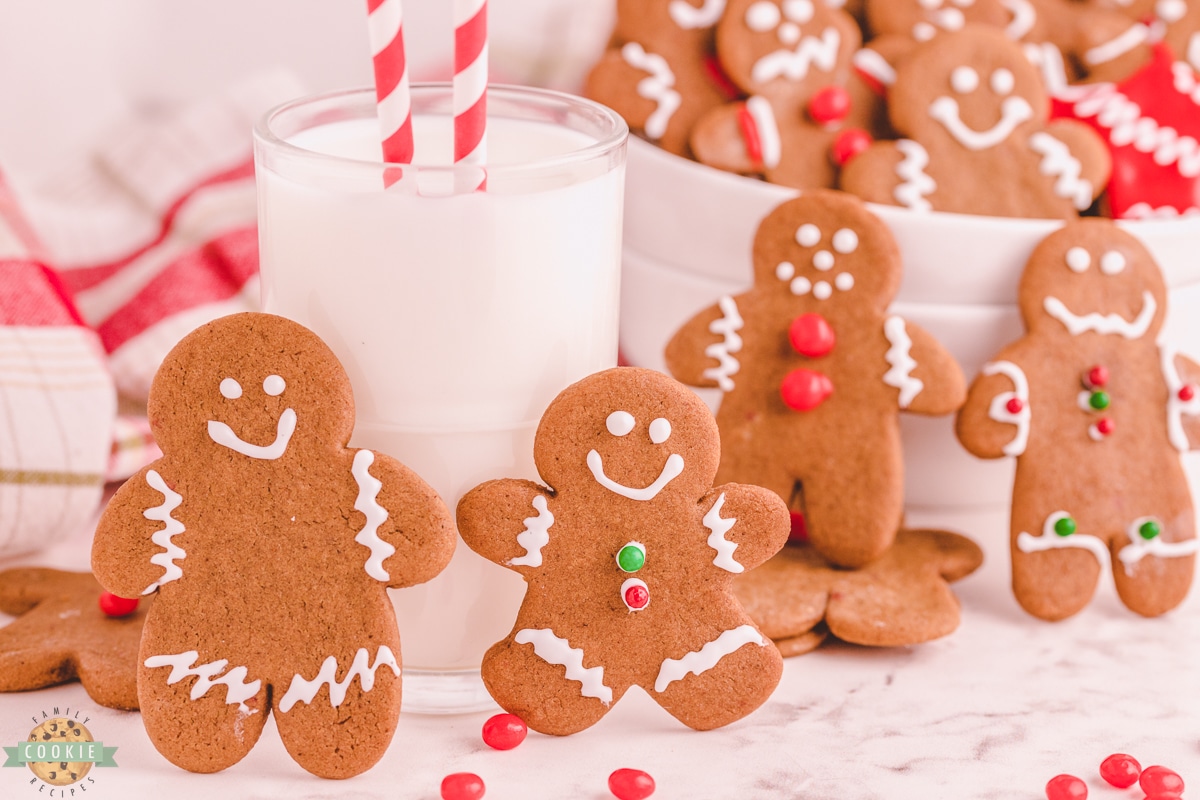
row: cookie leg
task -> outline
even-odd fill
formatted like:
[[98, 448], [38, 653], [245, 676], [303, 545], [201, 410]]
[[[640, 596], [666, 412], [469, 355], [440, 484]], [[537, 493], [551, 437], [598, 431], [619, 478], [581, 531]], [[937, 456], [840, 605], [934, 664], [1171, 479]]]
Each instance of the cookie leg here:
[[[837, 566], [852, 568], [861, 567], [882, 555], [892, 543], [902, 523], [903, 503], [902, 472], [893, 473], [877, 465], [864, 473], [842, 474], [841, 470], [821, 470], [806, 478], [802, 485], [809, 540], [822, 555]], [[847, 458], [848, 464], [872, 463]]]
[[1015, 597], [1028, 613], [1045, 620], [1056, 621], [1072, 616], [1089, 603], [1094, 593], [1102, 568], [1109, 559], [1107, 545], [1103, 540], [1083, 529], [1067, 511], [1058, 510], [1030, 512], [1015, 503], [1012, 511], [1011, 548], [1013, 571], [1012, 583]]
[[585, 729], [599, 721], [624, 692], [626, 687], [613, 687], [605, 682], [605, 672], [602, 666], [583, 666], [589, 660], [582, 648], [576, 647], [547, 629], [524, 629], [492, 647], [484, 657], [481, 673], [489, 693], [505, 710], [522, 718], [531, 729], [549, 735], [569, 735]]
[[751, 625], [742, 625], [726, 631], [697, 649], [678, 657], [664, 660], [653, 686], [645, 688], [660, 705], [679, 721], [696, 730], [710, 730], [732, 723], [751, 713], [766, 701], [781, 679], [783, 665], [782, 657], [771, 641]]
[[1129, 524], [1125, 535], [1116, 537], [1112, 549], [1114, 582], [1122, 602], [1133, 611], [1147, 617], [1158, 616], [1178, 606], [1186, 597], [1192, 581], [1198, 544], [1190, 511], [1183, 514], [1174, 515], [1170, 524], [1157, 517], [1139, 517]]

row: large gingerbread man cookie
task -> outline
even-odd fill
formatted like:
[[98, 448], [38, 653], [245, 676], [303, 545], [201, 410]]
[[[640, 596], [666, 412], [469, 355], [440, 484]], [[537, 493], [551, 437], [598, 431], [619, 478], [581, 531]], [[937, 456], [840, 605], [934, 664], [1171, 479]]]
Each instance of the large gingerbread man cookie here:
[[734, 598], [732, 581], [779, 551], [788, 537], [789, 518], [782, 501], [763, 488], [733, 484], [712, 487], [720, 455], [718, 430], [709, 410], [696, 395], [661, 373], [636, 368], [615, 368], [589, 377], [561, 392], [544, 414], [535, 439], [535, 463], [548, 488], [529, 481], [497, 480], [476, 487], [459, 502], [457, 517], [462, 538], [476, 552], [523, 575], [529, 586], [511, 635], [487, 651], [481, 672], [494, 700], [538, 731], [563, 736], [597, 723], [631, 686], [638, 685], [672, 715], [694, 729], [712, 729], [742, 718], [763, 704], [781, 678], [782, 657]]
[[1081, 220], [1049, 236], [1034, 251], [1020, 280], [1019, 303], [1027, 334], [999, 352], [973, 384], [957, 422], [958, 438], [969, 451], [982, 458], [1017, 457], [1010, 524], [1014, 591], [1020, 604], [1033, 615], [1053, 621], [1074, 615], [1090, 601], [1101, 571], [1111, 567], [1120, 598], [1130, 609], [1147, 616], [1160, 615], [1181, 603], [1191, 583], [1197, 546], [1192, 502], [1179, 455], [1200, 443], [1200, 365], [1173, 352], [1158, 341], [1166, 312], [1167, 294], [1162, 275], [1145, 246], [1108, 220]]
[[889, 94], [889, 111], [894, 128], [905, 140], [878, 142], [846, 164], [841, 176], [841, 187], [869, 201], [913, 208], [999, 216], [1074, 218], [1100, 194], [1109, 178], [1110, 160], [1103, 141], [1088, 127], [1071, 120], [1048, 122], [1049, 100], [1038, 73], [1019, 45], [995, 29], [968, 25], [959, 32], [945, 33], [924, 44], [901, 62]]
[[901, 280], [902, 264], [897, 245], [885, 225], [850, 194], [816, 190], [779, 206], [760, 224], [753, 246], [755, 287], [739, 296], [723, 298], [688, 322], [667, 345], [666, 362], [673, 375], [688, 385], [721, 388], [724, 393], [717, 416], [724, 452], [717, 480], [750, 483], [770, 488], [805, 518], [808, 536], [821, 555], [842, 567], [859, 567], [884, 554], [900, 527], [903, 503], [903, 475], [898, 412], [941, 415], [957, 410], [965, 394], [963, 377], [955, 361], [929, 333], [888, 310]]
[[254, 746], [271, 712], [288, 752], [304, 768], [321, 777], [345, 778], [366, 770], [381, 757], [392, 737], [400, 709], [400, 642], [388, 589], [430, 580], [447, 564], [454, 548], [453, 519], [434, 491], [412, 472], [384, 454], [346, 448], [355, 421], [351, 384], [335, 356], [312, 332], [284, 318], [249, 312], [219, 319], [190, 333], [167, 355], [152, 384], [148, 407], [150, 423], [164, 456], [125, 482], [104, 511], [93, 546], [93, 570], [105, 588], [122, 597], [158, 594], [145, 625], [139, 656], [138, 691], [145, 726], [154, 745], [172, 762], [193, 772], [215, 772], [236, 763]]

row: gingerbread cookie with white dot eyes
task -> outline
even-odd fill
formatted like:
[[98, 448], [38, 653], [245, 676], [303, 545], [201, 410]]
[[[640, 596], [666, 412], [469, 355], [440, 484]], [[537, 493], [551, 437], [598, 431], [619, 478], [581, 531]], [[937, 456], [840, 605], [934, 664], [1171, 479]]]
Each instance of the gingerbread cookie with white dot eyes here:
[[1033, 252], [1020, 281], [1018, 302], [1027, 333], [984, 365], [957, 420], [958, 438], [969, 451], [982, 458], [1015, 457], [1017, 461], [1011, 511], [1011, 546], [1014, 594], [1028, 613], [1053, 621], [1074, 615], [1089, 602], [1101, 572], [1111, 567], [1119, 597], [1131, 609], [1148, 617], [1165, 613], [1183, 601], [1191, 583], [1197, 546], [1193, 506], [1179, 454], [1200, 444], [1200, 364], [1177, 354], [1158, 340], [1166, 314], [1167, 293], [1161, 272], [1144, 246], [1109, 220], [1076, 221], [1045, 239]]
[[458, 504], [457, 521], [464, 542], [479, 554], [522, 575], [529, 585], [512, 633], [488, 651], [482, 665], [483, 679], [495, 701], [539, 732], [566, 736], [600, 720], [631, 686], [639, 686], [672, 715], [693, 729], [712, 729], [743, 718], [765, 702], [782, 676], [781, 655], [745, 612], [733, 594], [733, 578], [755, 568], [779, 550], [788, 538], [789, 518], [782, 500], [763, 488], [734, 484], [712, 487], [720, 455], [720, 438], [712, 415], [698, 396], [659, 372], [625, 367], [595, 374], [565, 389], [546, 410], [535, 437], [534, 460], [546, 487], [524, 480], [495, 480], [474, 488]]
[[896, 131], [907, 139], [876, 143], [846, 164], [841, 177], [841, 187], [871, 202], [903, 206], [918, 211], [934, 210], [1000, 216], [1072, 219], [1089, 207], [1107, 183], [1111, 163], [1104, 142], [1087, 126], [1072, 120], [1046, 122], [1050, 103], [1037, 71], [1019, 46], [998, 30], [969, 25], [961, 31], [943, 34], [916, 49], [899, 67], [889, 97], [890, 116]]
[[903, 475], [898, 418], [900, 411], [941, 416], [955, 411], [964, 398], [964, 378], [951, 356], [927, 331], [887, 310], [901, 281], [902, 264], [897, 245], [885, 225], [854, 197], [840, 192], [814, 191], [780, 205], [762, 221], [753, 243], [754, 287], [741, 295], [724, 297], [686, 323], [667, 345], [666, 362], [672, 374], [688, 385], [720, 388], [724, 393], [717, 415], [724, 452], [717, 481], [738, 481], [767, 487], [783, 498], [806, 527], [808, 537], [822, 556], [840, 567], [859, 567], [884, 554], [902, 525]]
[[195, 772], [214, 772], [235, 764], [254, 747], [270, 713], [291, 756], [304, 768], [321, 777], [346, 778], [366, 770], [383, 756], [396, 726], [401, 698], [399, 633], [387, 591], [433, 578], [449, 562], [455, 542], [451, 515], [431, 488], [409, 470], [384, 454], [346, 448], [355, 422], [350, 381], [331, 350], [311, 331], [282, 317], [248, 312], [218, 319], [190, 333], [169, 353], [152, 382], [148, 409], [151, 426], [164, 455], [123, 484], [102, 514], [93, 545], [92, 569], [103, 586], [120, 597], [157, 596], [146, 620], [138, 658], [138, 695], [146, 729], [156, 748], [174, 764]]

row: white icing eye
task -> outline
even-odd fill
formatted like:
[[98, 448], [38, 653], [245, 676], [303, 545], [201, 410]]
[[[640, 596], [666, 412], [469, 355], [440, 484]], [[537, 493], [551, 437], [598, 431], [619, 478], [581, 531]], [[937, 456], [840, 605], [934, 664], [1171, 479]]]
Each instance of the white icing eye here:
[[800, 276], [791, 281], [790, 288], [792, 294], [798, 296], [802, 296], [806, 294], [812, 289], [812, 285], [808, 278]]
[[783, 4], [784, 15], [793, 22], [802, 24], [810, 21], [814, 14], [814, 8], [811, 0], [785, 0]]
[[1123, 271], [1127, 264], [1126, 259], [1122, 253], [1115, 251], [1108, 251], [1101, 257], [1100, 264], [1100, 270], [1107, 275], [1115, 275]]
[[793, 45], [800, 41], [802, 33], [800, 27], [790, 22], [784, 22], [778, 29], [777, 35], [781, 42], [787, 45]]
[[1068, 267], [1074, 272], [1081, 273], [1087, 270], [1091, 264], [1091, 257], [1089, 252], [1085, 249], [1081, 247], [1071, 247], [1066, 254], [1066, 262]]
[[965, 66], [961, 66], [953, 70], [951, 77], [951, 86], [958, 94], [967, 94], [972, 92], [979, 86], [979, 75], [974, 69]]
[[939, 22], [942, 27], [949, 31], [956, 31], [961, 29], [965, 23], [965, 18], [961, 11], [955, 8], [942, 10], [939, 15]]
[[779, 7], [772, 2], [761, 0], [751, 5], [747, 10], [745, 17], [745, 21], [748, 28], [756, 32], [764, 32], [772, 30], [780, 24], [781, 16]]
[[606, 426], [608, 431], [614, 436], [624, 436], [631, 432], [635, 424], [634, 418], [629, 412], [618, 410], [610, 414], [606, 420]]
[[818, 281], [812, 288], [813, 296], [820, 300], [828, 299], [832, 294], [832, 288], [830, 284], [824, 281]]
[[1187, 12], [1187, 4], [1185, 0], [1158, 0], [1155, 6], [1155, 14], [1161, 21], [1169, 25], [1173, 23], [1177, 22], [1185, 16]]
[[936, 30], [933, 25], [927, 22], [919, 22], [914, 25], [912, 33], [915, 40], [919, 42], [923, 42], [931, 40], [936, 34]]
[[823, 271], [827, 271], [833, 268], [835, 261], [833, 254], [826, 250], [820, 250], [814, 254], [812, 262], [817, 269]]
[[834, 235], [832, 242], [834, 250], [842, 254], [849, 254], [855, 252], [859, 243], [859, 239], [855, 231], [847, 228], [839, 229]]
[[271, 396], [277, 396], [283, 393], [286, 388], [286, 384], [284, 379], [277, 375], [270, 375], [264, 380], [263, 387], [264, 392]]
[[241, 397], [243, 390], [239, 383], [234, 378], [226, 378], [221, 381], [219, 388], [220, 392], [225, 398], [233, 400]]
[[666, 418], [657, 418], [649, 425], [649, 433], [651, 441], [655, 444], [661, 444], [667, 440], [671, 433], [671, 424]]
[[1015, 79], [1013, 74], [1010, 70], [1001, 68], [993, 72], [990, 79], [990, 85], [994, 92], [1000, 95], [1008, 95], [1013, 91], [1015, 84]]
[[939, 8], [942, 4], [942, 0], [918, 0], [918, 4], [925, 10], [931, 10]]
[[795, 268], [793, 264], [789, 262], [781, 262], [776, 269], [776, 275], [779, 280], [784, 281], [789, 281], [795, 276]]
[[854, 287], [854, 278], [852, 274], [848, 273], [840, 273], [835, 279], [835, 284], [836, 288], [842, 291], [848, 291]]
[[804, 224], [797, 230], [796, 237], [797, 243], [804, 247], [812, 247], [819, 243], [821, 239], [821, 231], [816, 225], [810, 224]]

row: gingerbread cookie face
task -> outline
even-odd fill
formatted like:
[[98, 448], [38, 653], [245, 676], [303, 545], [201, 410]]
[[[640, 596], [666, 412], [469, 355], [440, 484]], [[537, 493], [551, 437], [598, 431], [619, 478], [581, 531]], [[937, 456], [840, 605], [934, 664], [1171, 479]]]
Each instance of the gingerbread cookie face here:
[[[1025, 1], [1007, 2], [1000, 0], [869, 0], [865, 5], [869, 27], [875, 36], [894, 35], [905, 36], [917, 42], [929, 41], [940, 33], [958, 31], [968, 24], [978, 24], [1005, 29], [1018, 23], [1019, 12], [1024, 12]], [[1017, 34], [1011, 38], [1021, 38]]]
[[711, 414], [697, 396], [657, 372], [619, 367], [589, 377], [563, 391], [548, 408], [536, 435], [535, 461], [549, 488], [526, 481], [496, 480], [475, 488], [460, 501], [457, 518], [464, 541], [483, 557], [520, 572], [530, 585], [511, 636], [490, 649], [483, 663], [483, 678], [496, 702], [540, 732], [563, 735], [582, 730], [599, 720], [630, 686], [638, 685], [675, 717], [697, 730], [718, 727], [745, 716], [766, 700], [781, 675], [780, 655], [735, 601], [731, 579], [754, 568], [784, 545], [789, 519], [782, 502], [762, 488], [730, 484], [711, 487], [719, 459], [719, 438]]
[[731, 80], [749, 94], [769, 93], [774, 83], [779, 91], [794, 92], [805, 86], [818, 86], [830, 83], [832, 78], [848, 69], [854, 52], [861, 41], [861, 35], [849, 15], [812, 0], [730, 0], [726, 13], [717, 30], [720, 59]]

